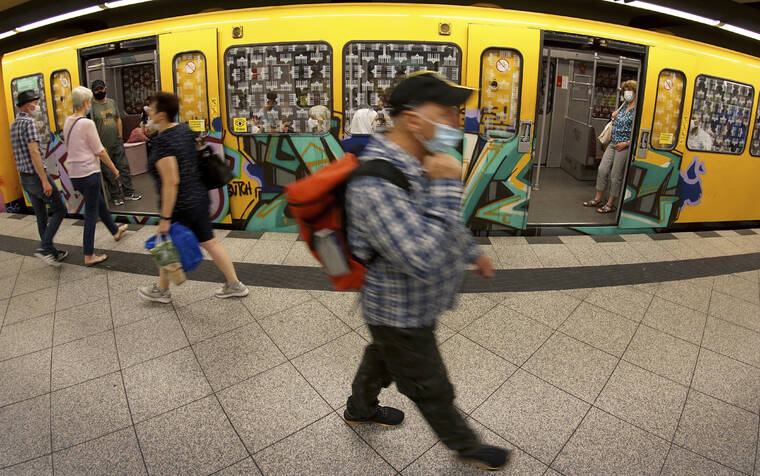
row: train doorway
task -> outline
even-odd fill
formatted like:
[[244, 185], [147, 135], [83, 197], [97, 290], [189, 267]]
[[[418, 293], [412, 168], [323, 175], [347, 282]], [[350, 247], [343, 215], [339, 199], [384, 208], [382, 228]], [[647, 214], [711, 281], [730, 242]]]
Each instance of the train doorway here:
[[[148, 37], [127, 40], [85, 48], [79, 51], [83, 71], [81, 77], [85, 79], [85, 85], [90, 88], [95, 80], [101, 80], [106, 84], [107, 97], [115, 102], [121, 121], [121, 133], [124, 142], [128, 140], [133, 129], [140, 126], [146, 100], [153, 91], [160, 90], [158, 54], [156, 37]], [[138, 201], [124, 200], [117, 202], [113, 198], [124, 194], [123, 185], [112, 179], [112, 175], [102, 174], [104, 192], [109, 210], [120, 213], [158, 214], [158, 199], [154, 184], [147, 167], [147, 143], [144, 142], [124, 143], [124, 154], [129, 172], [129, 183], [136, 193], [144, 197]]]
[[[581, 49], [543, 46], [536, 128], [536, 158], [532, 173], [532, 186], [528, 216], [528, 225], [538, 226], [545, 225], [606, 226], [617, 224], [624, 192], [619, 194], [615, 212], [600, 214], [595, 207], [583, 207], [583, 202], [594, 198], [597, 170], [604, 151], [597, 139], [614, 112], [623, 102], [621, 84], [628, 80], [639, 82], [638, 97], [642, 99], [642, 59], [609, 52], [609, 48], [593, 48], [599, 42], [590, 39]], [[632, 128], [635, 137], [637, 117]], [[633, 147], [628, 149], [630, 163]]]

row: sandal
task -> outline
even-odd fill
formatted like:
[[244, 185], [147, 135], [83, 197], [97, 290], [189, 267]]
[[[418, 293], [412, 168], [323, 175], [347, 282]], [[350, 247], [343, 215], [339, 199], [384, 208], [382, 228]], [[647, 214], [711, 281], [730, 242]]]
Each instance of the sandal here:
[[119, 225], [117, 232], [113, 235], [114, 241], [118, 242], [121, 238], [124, 232], [128, 231], [128, 224], [124, 224], [120, 226]]
[[617, 209], [615, 205], [610, 205], [606, 204], [600, 208], [598, 208], [596, 212], [604, 214], [613, 212]]
[[585, 201], [583, 202], [583, 206], [586, 207], [597, 207], [603, 203], [603, 200], [595, 200], [591, 199], [593, 200]]
[[85, 260], [85, 265], [86, 267], [90, 267], [98, 264], [103, 262], [104, 261], [108, 258], [108, 255], [104, 254], [102, 255], [96, 255], [94, 256], [94, 260], [88, 263]]

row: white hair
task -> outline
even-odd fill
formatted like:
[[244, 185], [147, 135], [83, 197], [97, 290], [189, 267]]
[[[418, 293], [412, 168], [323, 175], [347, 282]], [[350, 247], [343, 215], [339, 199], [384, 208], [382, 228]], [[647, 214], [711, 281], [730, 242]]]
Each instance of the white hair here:
[[73, 106], [75, 111], [82, 109], [86, 101], [91, 101], [93, 97], [92, 91], [88, 88], [84, 86], [78, 86], [73, 89], [71, 94]]

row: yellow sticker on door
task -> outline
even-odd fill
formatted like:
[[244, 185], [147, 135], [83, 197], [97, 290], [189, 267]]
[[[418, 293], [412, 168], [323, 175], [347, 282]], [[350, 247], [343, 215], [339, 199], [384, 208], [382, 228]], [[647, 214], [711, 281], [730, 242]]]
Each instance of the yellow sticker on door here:
[[664, 132], [660, 134], [660, 138], [659, 142], [661, 146], [668, 145], [672, 145], [673, 143], [673, 138], [674, 134], [672, 133], [666, 133]]
[[233, 131], [236, 132], [243, 133], [248, 132], [247, 123], [247, 118], [233, 118]]
[[192, 131], [201, 132], [205, 130], [205, 121], [204, 119], [201, 119], [197, 120], [189, 120], [189, 126]]

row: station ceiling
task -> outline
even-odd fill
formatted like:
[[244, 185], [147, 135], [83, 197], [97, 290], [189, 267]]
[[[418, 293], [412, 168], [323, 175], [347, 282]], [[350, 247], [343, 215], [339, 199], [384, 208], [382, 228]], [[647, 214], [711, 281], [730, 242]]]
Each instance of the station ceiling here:
[[[492, 0], [488, 2], [442, 1], [432, 0], [428, 3], [460, 5], [477, 4], [509, 9], [547, 13], [590, 19], [650, 30], [655, 30], [720, 46], [760, 57], [760, 42], [713, 27], [666, 15], [599, 0], [543, 0], [539, 1], [513, 0]], [[211, 4], [208, 0], [154, 0], [150, 2], [102, 11], [18, 34], [0, 41], [0, 54], [43, 42], [84, 33], [137, 22], [214, 10], [243, 8], [259, 6], [282, 5], [287, 2], [244, 0], [217, 0]], [[653, 3], [711, 18], [754, 31], [760, 31], [760, 1], [747, 0], [718, 1], [714, 0], [647, 0]], [[0, 0], [0, 34], [16, 27], [61, 14], [102, 3], [90, 0]], [[290, 3], [347, 3], [342, 1], [317, 1], [304, 0]]]

